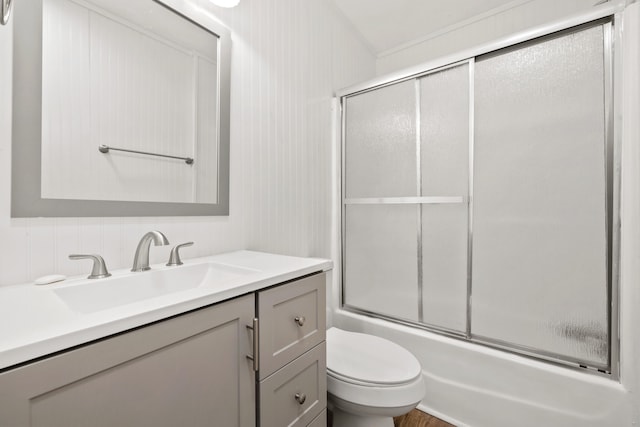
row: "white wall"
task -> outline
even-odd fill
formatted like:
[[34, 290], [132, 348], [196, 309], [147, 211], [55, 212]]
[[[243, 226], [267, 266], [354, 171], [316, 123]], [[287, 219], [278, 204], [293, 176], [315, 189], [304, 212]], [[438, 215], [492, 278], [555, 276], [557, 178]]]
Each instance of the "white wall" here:
[[[89, 273], [90, 265], [84, 262], [72, 262], [67, 259], [69, 253], [98, 253], [104, 256], [109, 269], [130, 267], [137, 242], [146, 231], [158, 229], [164, 232], [173, 244], [193, 240], [196, 245], [183, 251], [183, 257], [190, 258], [243, 248], [304, 256], [330, 256], [332, 123], [331, 100], [334, 90], [368, 79], [374, 75], [376, 61], [328, 0], [245, 0], [236, 8], [228, 10], [215, 7], [205, 0], [192, 0], [220, 18], [232, 31], [233, 43], [232, 71], [230, 213], [227, 217], [10, 219], [11, 108], [12, 26], [0, 27], [0, 286], [29, 281], [39, 276], [55, 272], [70, 275]], [[158, 247], [151, 250], [151, 262], [163, 262], [168, 256], [169, 247]]]
[[[495, 9], [491, 14], [487, 13], [445, 28], [425, 36], [417, 40], [379, 54], [377, 60], [377, 74], [382, 75], [425, 62], [492, 41], [519, 32], [582, 12], [590, 9], [601, 1], [597, 0], [514, 0], [503, 7]], [[621, 3], [625, 0], [608, 0], [613, 3]]]

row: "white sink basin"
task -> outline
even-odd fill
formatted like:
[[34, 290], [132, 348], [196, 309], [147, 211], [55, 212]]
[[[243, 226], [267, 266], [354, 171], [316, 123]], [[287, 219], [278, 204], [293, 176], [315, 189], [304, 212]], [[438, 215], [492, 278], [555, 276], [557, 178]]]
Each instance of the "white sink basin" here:
[[104, 279], [90, 280], [53, 290], [55, 294], [72, 310], [79, 313], [92, 313], [165, 295], [200, 288], [213, 289], [223, 287], [238, 278], [257, 273], [259, 270], [238, 267], [210, 262], [205, 263], [187, 264], [180, 266], [114, 276]]

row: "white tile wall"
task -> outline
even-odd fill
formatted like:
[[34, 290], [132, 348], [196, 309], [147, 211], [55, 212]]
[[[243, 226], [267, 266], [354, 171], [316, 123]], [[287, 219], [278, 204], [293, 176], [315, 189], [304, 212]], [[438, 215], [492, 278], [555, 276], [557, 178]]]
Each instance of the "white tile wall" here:
[[[330, 0], [243, 0], [238, 7], [228, 10], [215, 7], [205, 0], [192, 0], [209, 10], [231, 29], [233, 35], [231, 131], [230, 217], [14, 219], [10, 218], [11, 93], [6, 82], [11, 82], [12, 25], [0, 28], [0, 286], [29, 281], [39, 276], [55, 272], [70, 275], [88, 273], [91, 266], [79, 261], [67, 261], [67, 255], [74, 252], [97, 252], [103, 255], [110, 269], [126, 268], [131, 264], [137, 241], [147, 230], [158, 229], [164, 232], [173, 244], [194, 240], [196, 245], [184, 250], [183, 257], [188, 258], [243, 248], [304, 256], [330, 256], [331, 228], [331, 152], [332, 148], [331, 101], [334, 90], [371, 78], [375, 71], [375, 59], [338, 14]], [[163, 262], [168, 256], [169, 247], [154, 247], [151, 252], [151, 262]]]

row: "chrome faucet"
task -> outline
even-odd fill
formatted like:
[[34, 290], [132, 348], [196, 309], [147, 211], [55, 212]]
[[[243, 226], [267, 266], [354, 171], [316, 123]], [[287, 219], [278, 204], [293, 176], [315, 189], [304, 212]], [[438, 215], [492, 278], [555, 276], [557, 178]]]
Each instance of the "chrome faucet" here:
[[149, 253], [152, 240], [155, 246], [169, 245], [169, 241], [164, 234], [158, 231], [152, 231], [145, 234], [141, 239], [137, 247], [133, 263], [132, 272], [139, 272], [149, 270]]

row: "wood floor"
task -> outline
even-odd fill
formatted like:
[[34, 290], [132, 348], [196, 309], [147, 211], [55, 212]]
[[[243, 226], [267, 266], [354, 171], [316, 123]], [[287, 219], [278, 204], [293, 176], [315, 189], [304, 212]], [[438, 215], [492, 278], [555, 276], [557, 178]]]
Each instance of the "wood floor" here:
[[[455, 427], [455, 426], [416, 409], [403, 416], [394, 418], [394, 427]], [[328, 427], [332, 427], [332, 415], [330, 411], [328, 413]]]
[[394, 423], [395, 427], [455, 427], [455, 426], [430, 415], [415, 409], [407, 414], [403, 416], [394, 418]]

